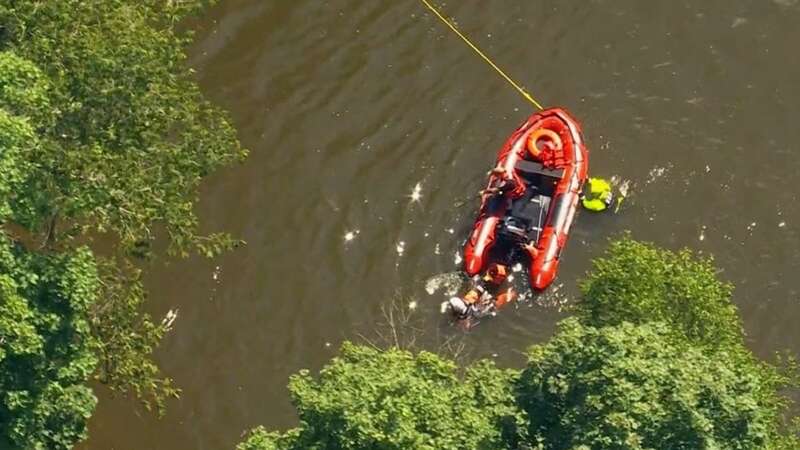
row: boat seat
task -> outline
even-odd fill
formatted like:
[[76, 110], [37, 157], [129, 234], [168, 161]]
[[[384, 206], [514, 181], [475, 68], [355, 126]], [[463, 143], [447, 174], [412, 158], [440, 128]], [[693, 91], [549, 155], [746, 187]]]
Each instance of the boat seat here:
[[537, 193], [547, 196], [552, 196], [555, 192], [557, 184], [562, 178], [564, 173], [564, 169], [548, 169], [538, 162], [527, 160], [519, 160], [515, 166], [517, 174], [524, 180], [528, 186], [536, 189]]
[[540, 236], [546, 222], [551, 201], [551, 197], [543, 195], [538, 195], [531, 200], [531, 205], [535, 205], [531, 212], [535, 213], [535, 217], [531, 224], [528, 233], [529, 240], [533, 242], [538, 242]]
[[515, 168], [522, 176], [529, 175], [542, 175], [558, 179], [562, 178], [564, 173], [564, 169], [546, 169], [541, 163], [533, 161], [521, 159], [516, 164]]

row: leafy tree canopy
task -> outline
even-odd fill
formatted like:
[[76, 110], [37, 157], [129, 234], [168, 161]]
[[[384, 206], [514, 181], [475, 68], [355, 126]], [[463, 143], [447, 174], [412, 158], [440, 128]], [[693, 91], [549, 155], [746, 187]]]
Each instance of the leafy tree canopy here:
[[10, 200], [26, 175], [24, 156], [30, 149], [35, 136], [31, 127], [25, 120], [10, 114], [0, 107], [0, 224], [11, 215]]
[[606, 254], [593, 260], [593, 269], [581, 284], [583, 298], [576, 308], [576, 313], [583, 323], [598, 327], [620, 324], [624, 322], [639, 324], [655, 321], [665, 322], [678, 332], [695, 342], [713, 348], [743, 347], [742, 327], [735, 307], [731, 301], [732, 285], [718, 280], [712, 259], [701, 257], [688, 250], [673, 252], [625, 236], [618, 240], [611, 242]]
[[300, 419], [300, 427], [281, 434], [257, 427], [237, 450], [352, 449], [490, 449], [566, 450], [797, 449], [798, 440], [780, 432], [781, 414], [786, 402], [777, 392], [791, 380], [755, 361], [722, 352], [712, 359], [698, 346], [675, 334], [668, 325], [656, 322], [640, 325], [627, 324], [598, 328], [586, 326], [574, 318], [561, 322], [558, 333], [547, 343], [530, 348], [528, 364], [522, 372], [498, 369], [490, 362], [480, 361], [465, 369], [465, 376], [458, 378], [456, 364], [425, 352], [415, 355], [394, 349], [384, 351], [345, 344], [341, 356], [334, 359], [315, 380], [305, 370], [291, 379], [290, 388]]
[[38, 116], [38, 107], [47, 105], [46, 84], [42, 75], [34, 65], [10, 52], [0, 52], [0, 224], [11, 215], [10, 200], [16, 196], [20, 185], [30, 173], [30, 163], [28, 159], [37, 144], [36, 135], [28, 116]]
[[169, 328], [169, 321], [153, 322], [150, 316], [141, 312], [147, 296], [141, 280], [141, 271], [127, 262], [99, 258], [97, 262], [100, 279], [100, 295], [102, 301], [89, 311], [89, 319], [96, 342], [95, 351], [100, 360], [96, 378], [106, 386], [117, 392], [132, 392], [148, 410], [156, 410], [160, 415], [166, 413], [166, 399], [179, 396], [179, 392], [170, 378], [161, 376], [158, 366], [149, 358]]
[[[161, 379], [150, 355], [167, 329], [141, 310], [146, 297], [137, 268], [126, 258], [147, 252], [158, 228], [167, 231], [170, 252], [185, 255], [194, 250], [209, 256], [233, 245], [234, 241], [223, 234], [200, 236], [193, 208], [199, 181], [214, 170], [245, 156], [227, 116], [204, 100], [186, 64], [185, 48], [191, 35], [176, 30], [180, 20], [211, 2], [206, 0], [71, 0], [59, 1], [13, 0], [0, 2], [0, 225], [0, 414], [0, 447], [67, 448], [85, 435], [85, 423], [95, 404], [86, 380], [93, 376], [115, 389], [135, 393], [148, 405], [163, 409], [165, 398], [177, 394], [169, 379]], [[123, 251], [110, 259], [98, 259], [79, 244], [98, 231], [117, 235]]]
[[[755, 449], [794, 450], [800, 447], [796, 431], [784, 430], [782, 424], [788, 401], [780, 394], [785, 387], [797, 387], [797, 370], [782, 370], [757, 360], [743, 345], [741, 324], [730, 298], [731, 286], [718, 280], [711, 262], [686, 251], [675, 253], [627, 238], [612, 243], [608, 253], [595, 261], [594, 270], [582, 284], [584, 298], [575, 317], [562, 322], [556, 335], [546, 343], [532, 347], [524, 371], [501, 370], [484, 361], [472, 365], [463, 379], [456, 378], [453, 364], [428, 354], [417, 356], [391, 349], [384, 352], [346, 345], [342, 357], [334, 359], [316, 381], [305, 372], [292, 378], [290, 386], [302, 425], [286, 434], [265, 431], [262, 426], [254, 430], [238, 450], [293, 449], [297, 448], [340, 449], [424, 448], [434, 441], [437, 448], [498, 448], [540, 450], [602, 450]], [[436, 362], [437, 371], [410, 363], [418, 359]], [[403, 436], [415, 437], [405, 441], [394, 436], [399, 424], [408, 424]], [[473, 440], [459, 434], [462, 424], [474, 430]], [[431, 382], [429, 373], [446, 373], [445, 382]], [[465, 415], [489, 418], [473, 423], [465, 421]], [[449, 429], [453, 439], [436, 441]], [[486, 371], [480, 376], [469, 376], [483, 366]], [[421, 388], [407, 388], [402, 380]], [[384, 420], [408, 416], [410, 420]]]
[[782, 437], [777, 430], [783, 403], [776, 390], [789, 381], [752, 360], [749, 364], [736, 357], [732, 358], [722, 350], [713, 359], [684, 339], [676, 338], [669, 326], [656, 322], [638, 326], [623, 323], [615, 327], [594, 328], [582, 325], [574, 318], [561, 323], [559, 333], [546, 344], [533, 347], [529, 352], [529, 362], [517, 384], [518, 404], [530, 419], [528, 431], [532, 444], [544, 450], [575, 449], [775, 449]]
[[48, 94], [49, 88], [48, 80], [35, 64], [20, 57], [11, 51], [2, 51], [0, 55], [0, 107], [10, 114], [21, 117], [28, 117], [31, 121], [41, 124], [47, 123], [47, 118], [51, 116]]
[[[200, 1], [123, 0], [55, 1], [14, 0], [0, 4], [0, 47], [34, 63], [46, 78], [44, 82], [37, 71], [26, 71], [21, 83], [5, 84], [10, 96], [26, 111], [41, 144], [27, 156], [35, 163], [15, 201], [14, 221], [32, 230], [51, 233], [58, 218], [66, 231], [91, 230], [115, 232], [127, 248], [153, 240], [153, 224], [165, 224], [173, 251], [184, 254], [193, 248], [209, 255], [233, 244], [225, 235], [204, 237], [197, 234], [197, 220], [192, 210], [199, 180], [215, 169], [245, 156], [225, 114], [205, 101], [185, 64], [184, 48], [190, 35], [175, 31], [176, 22], [208, 2]], [[47, 96], [21, 96], [16, 93], [37, 85], [33, 92], [47, 91]]]
[[345, 343], [337, 357], [314, 379], [304, 370], [290, 380], [290, 389], [301, 420], [300, 427], [283, 435], [267, 432], [262, 428], [254, 430], [246, 442], [239, 445], [239, 450], [288, 449], [499, 449], [505, 430], [511, 429], [520, 418], [513, 407], [509, 380], [513, 379], [514, 372], [501, 370], [486, 361], [469, 368], [463, 377], [459, 377], [456, 364], [424, 351], [416, 355], [397, 349], [384, 351]]
[[47, 449], [68, 449], [86, 436], [86, 423], [97, 401], [86, 383], [93, 372], [97, 361], [93, 351], [94, 342], [87, 319], [89, 310], [97, 300], [99, 280], [91, 253], [85, 249], [58, 255], [46, 256], [28, 253], [22, 247], [14, 245], [0, 233], [0, 447], [6, 441], [4, 448]]

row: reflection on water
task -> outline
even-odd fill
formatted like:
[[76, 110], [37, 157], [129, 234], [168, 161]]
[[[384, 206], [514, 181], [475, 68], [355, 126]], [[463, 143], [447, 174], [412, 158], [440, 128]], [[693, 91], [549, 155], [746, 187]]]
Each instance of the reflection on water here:
[[[147, 278], [153, 312], [162, 317], [173, 308], [181, 312], [157, 357], [163, 368], [183, 389], [183, 399], [171, 403], [167, 417], [159, 421], [123, 399], [102, 398], [85, 449], [231, 449], [242, 431], [256, 424], [288, 428], [296, 422], [285, 385], [289, 375], [302, 368], [319, 369], [343, 340], [369, 333], [382, 319], [382, 308], [395, 297], [417, 302], [413, 314], [425, 319], [431, 335], [460, 336], [439, 314], [439, 305], [461, 278], [455, 272], [479, 202], [476, 197], [501, 143], [529, 114], [529, 105], [415, 2], [348, 0], [278, 2], [226, 0], [202, 19], [191, 61], [208, 96], [231, 112], [251, 156], [245, 165], [216, 175], [203, 185], [199, 213], [207, 231], [228, 230], [249, 244], [212, 262], [198, 259], [153, 265]], [[761, 357], [783, 348], [800, 351], [800, 306], [799, 207], [793, 181], [799, 168], [800, 66], [796, 57], [800, 12], [797, 0], [751, 1], [583, 0], [508, 2], [463, 1], [446, 3], [447, 13], [508, 72], [544, 100], [567, 107], [582, 121], [590, 151], [590, 173], [628, 183], [630, 193], [617, 214], [578, 214], [555, 287], [543, 296], [523, 300], [464, 336], [473, 357], [494, 357], [501, 364], [520, 364], [527, 345], [546, 339], [577, 294], [576, 279], [586, 272], [608, 238], [624, 230], [671, 248], [688, 245], [714, 255], [723, 277], [734, 282], [750, 345]], [[524, 271], [514, 281], [524, 287]]]
[[425, 283], [425, 291], [431, 296], [438, 294], [448, 297], [456, 295], [461, 292], [466, 284], [467, 279], [462, 272], [450, 272], [431, 276]]

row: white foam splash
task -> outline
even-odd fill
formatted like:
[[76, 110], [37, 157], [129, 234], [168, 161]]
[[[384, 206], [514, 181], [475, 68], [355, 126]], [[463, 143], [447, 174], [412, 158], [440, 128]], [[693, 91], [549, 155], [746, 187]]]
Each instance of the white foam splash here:
[[346, 242], [350, 242], [355, 239], [355, 238], [359, 233], [360, 235], [360, 230], [353, 230], [345, 233], [344, 237], [344, 241]]
[[456, 252], [454, 256], [454, 263], [455, 265], [459, 265], [463, 260], [462, 256], [461, 256], [460, 252]]
[[630, 180], [625, 180], [620, 183], [618, 190], [621, 197], [627, 197], [630, 187]]
[[172, 328], [175, 321], [177, 319], [179, 310], [177, 309], [170, 309], [162, 320], [161, 324], [165, 331], [165, 332], [169, 332]]
[[398, 256], [402, 256], [404, 254], [405, 248], [405, 242], [403, 241], [399, 241], [396, 245], [396, 250], [398, 254]]
[[616, 205], [615, 212], [617, 212], [622, 203], [628, 196], [630, 188], [631, 182], [629, 179], [623, 179], [617, 175], [611, 176], [611, 182], [612, 186], [616, 187], [618, 194]]
[[645, 184], [650, 184], [654, 182], [665, 175], [668, 169], [667, 167], [660, 167], [656, 166], [648, 172], [648, 177]]
[[450, 296], [456, 295], [461, 288], [463, 283], [463, 280], [459, 272], [451, 272], [435, 275], [428, 279], [425, 284], [425, 290], [430, 295], [435, 295], [438, 291], [443, 290], [445, 295]]

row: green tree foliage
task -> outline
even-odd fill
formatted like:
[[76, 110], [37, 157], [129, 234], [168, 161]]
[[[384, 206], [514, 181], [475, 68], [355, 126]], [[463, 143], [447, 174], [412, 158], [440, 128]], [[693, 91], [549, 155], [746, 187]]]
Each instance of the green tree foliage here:
[[0, 223], [11, 214], [10, 200], [26, 174], [22, 158], [35, 138], [33, 131], [25, 120], [11, 115], [5, 110], [0, 107]]
[[[66, 0], [62, 1], [12, 0], [0, 2], [0, 234], [5, 251], [1, 273], [4, 314], [0, 318], [0, 344], [3, 350], [0, 389], [0, 435], [21, 448], [67, 448], [85, 435], [85, 423], [96, 401], [85, 383], [92, 375], [113, 389], [135, 393], [148, 405], [163, 410], [164, 400], [177, 393], [168, 378], [161, 378], [150, 356], [167, 329], [142, 311], [146, 297], [139, 272], [129, 258], [148, 253], [157, 229], [166, 232], [170, 252], [185, 255], [192, 251], [211, 256], [236, 243], [225, 234], [200, 235], [193, 209], [199, 181], [217, 168], [245, 157], [226, 114], [204, 100], [186, 64], [184, 49], [192, 37], [176, 27], [182, 19], [210, 3], [206, 0]], [[115, 235], [122, 251], [104, 260], [79, 247], [99, 232]], [[67, 291], [84, 287], [91, 285], [91, 302], [86, 291]]]
[[50, 125], [54, 115], [49, 100], [50, 82], [34, 63], [19, 56], [11, 51], [1, 51], [0, 56], [0, 107], [7, 113], [22, 118], [36, 125]]
[[50, 256], [32, 254], [13, 244], [0, 233], [0, 434], [0, 446], [23, 449], [68, 449], [86, 436], [86, 423], [97, 401], [86, 383], [94, 372], [97, 361], [93, 350], [94, 342], [87, 319], [89, 310], [97, 300], [99, 278], [91, 253], [86, 249]]
[[9, 206], [17, 196], [20, 185], [30, 173], [31, 163], [29, 159], [37, 145], [37, 137], [32, 125], [30, 117], [42, 120], [40, 111], [48, 105], [46, 94], [47, 86], [43, 76], [34, 65], [10, 52], [0, 52], [0, 224], [13, 213]]
[[334, 359], [315, 380], [305, 371], [291, 378], [290, 389], [302, 424], [284, 435], [258, 427], [236, 449], [240, 450], [351, 449], [471, 449], [591, 450], [769, 449], [794, 450], [799, 441], [779, 431], [784, 400], [776, 393], [790, 380], [773, 371], [767, 371], [755, 360], [743, 361], [735, 354], [720, 353], [712, 360], [702, 348], [677, 335], [664, 323], [628, 324], [599, 328], [584, 325], [574, 318], [561, 322], [559, 332], [547, 343], [529, 349], [529, 360], [523, 372], [499, 369], [483, 360], [465, 369], [465, 376], [458, 378], [455, 364], [429, 353], [412, 354], [394, 349], [383, 351], [345, 344], [341, 356]]
[[[298, 449], [299, 429], [295, 429], [283, 434], [276, 432], [269, 432], [262, 425], [248, 432], [245, 441], [241, 442], [236, 448], [236, 450], [287, 450]], [[314, 450], [313, 446], [310, 450]]]
[[171, 397], [177, 397], [179, 392], [170, 378], [161, 377], [158, 367], [149, 357], [168, 330], [168, 323], [154, 323], [148, 315], [140, 313], [147, 295], [141, 282], [141, 271], [125, 261], [115, 261], [101, 258], [98, 262], [98, 269], [100, 276], [100, 295], [103, 300], [90, 310], [89, 319], [97, 345], [95, 349], [100, 360], [98, 368], [97, 379], [113, 390], [120, 392], [132, 391], [142, 402], [147, 409], [155, 409], [160, 415], [165, 412], [165, 401]]
[[48, 79], [49, 114], [29, 115], [42, 143], [29, 156], [36, 164], [26, 178], [22, 195], [18, 195], [14, 221], [34, 231], [52, 233], [57, 219], [68, 232], [80, 225], [82, 230], [114, 231], [126, 247], [152, 241], [154, 223], [165, 225], [173, 252], [185, 253], [194, 248], [208, 255], [233, 244], [225, 235], [199, 236], [197, 230], [197, 220], [192, 210], [199, 180], [214, 170], [245, 155], [225, 114], [205, 101], [185, 64], [184, 48], [191, 36], [176, 31], [176, 21], [207, 3], [202, 1], [122, 0], [59, 1], [11, 0], [0, 5], [0, 46], [36, 64]]
[[746, 363], [721, 351], [711, 360], [702, 350], [674, 334], [667, 324], [654, 323], [636, 326], [625, 322], [615, 327], [594, 328], [582, 325], [574, 318], [561, 323], [559, 333], [546, 344], [533, 347], [529, 352], [529, 362], [518, 383], [519, 406], [528, 413], [530, 442], [545, 450], [592, 449], [727, 449], [735, 450], [775, 448], [780, 437], [777, 426], [783, 404], [775, 391], [787, 381], [773, 372], [765, 372], [757, 362]]
[[581, 284], [583, 298], [576, 308], [577, 315], [583, 323], [598, 327], [628, 322], [638, 324], [661, 320], [689, 339], [712, 349], [743, 346], [742, 329], [736, 308], [731, 301], [732, 285], [718, 280], [712, 259], [701, 257], [688, 250], [673, 252], [625, 236], [611, 243], [605, 255], [593, 261], [593, 269]]
[[[421, 383], [421, 389], [400, 388], [394, 380], [409, 380], [431, 373], [429, 368], [389, 362], [397, 358], [405, 362], [419, 358], [397, 350], [379, 351], [348, 346], [314, 381], [305, 371], [292, 379], [290, 386], [301, 421], [300, 427], [284, 435], [255, 428], [238, 450], [337, 449], [429, 448], [428, 443], [436, 442], [433, 448], [496, 448], [542, 450], [707, 450], [738, 449], [797, 450], [800, 440], [782, 426], [788, 400], [780, 395], [784, 388], [797, 386], [797, 373], [789, 363], [784, 371], [759, 361], [744, 347], [740, 321], [730, 299], [731, 286], [718, 280], [712, 262], [686, 251], [675, 253], [625, 237], [612, 243], [607, 254], [595, 261], [595, 269], [582, 284], [584, 298], [575, 317], [562, 322], [556, 335], [549, 342], [530, 348], [527, 366], [520, 372], [487, 366], [482, 376], [469, 376], [488, 362], [478, 362], [467, 369], [467, 376], [458, 379], [453, 364], [424, 353], [424, 361], [433, 360], [448, 373], [446, 383]], [[433, 441], [446, 430], [460, 430], [459, 425], [474, 430], [473, 440], [453, 434], [458, 439]], [[476, 423], [463, 422], [464, 405], [473, 405], [487, 420]], [[410, 424], [405, 434], [421, 439], [397, 440], [395, 424]], [[433, 414], [408, 405], [439, 405]], [[385, 421], [408, 414], [414, 421]], [[434, 435], [420, 435], [420, 431], [440, 430]]]
[[384, 351], [345, 343], [340, 355], [321, 371], [317, 380], [304, 371], [292, 377], [289, 388], [301, 419], [301, 426], [285, 435], [267, 432], [262, 428], [256, 429], [238, 450], [293, 449], [495, 449], [501, 445], [504, 433], [520, 420], [513, 405], [509, 380], [513, 378], [513, 372], [501, 370], [486, 361], [467, 369], [463, 377], [459, 377], [456, 364], [430, 353], [422, 352], [415, 355], [398, 349]]

